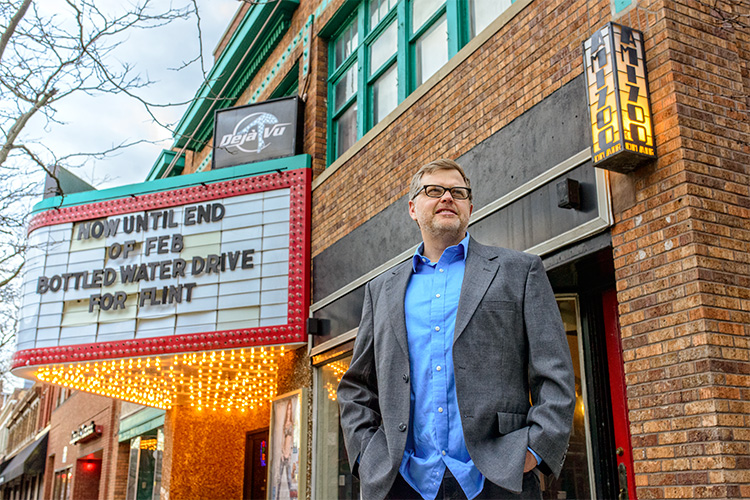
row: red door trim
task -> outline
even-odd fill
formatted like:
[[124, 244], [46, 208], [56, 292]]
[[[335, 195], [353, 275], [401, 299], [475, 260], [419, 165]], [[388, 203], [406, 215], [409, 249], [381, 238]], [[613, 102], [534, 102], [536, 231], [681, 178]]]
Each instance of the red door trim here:
[[609, 289], [604, 292], [602, 296], [603, 314], [608, 364], [608, 370], [610, 378], [610, 388], [615, 445], [623, 450], [622, 454], [617, 456], [617, 465], [624, 464], [627, 470], [628, 498], [636, 499], [636, 490], [634, 476], [633, 461], [625, 382], [617, 299], [615, 289]]

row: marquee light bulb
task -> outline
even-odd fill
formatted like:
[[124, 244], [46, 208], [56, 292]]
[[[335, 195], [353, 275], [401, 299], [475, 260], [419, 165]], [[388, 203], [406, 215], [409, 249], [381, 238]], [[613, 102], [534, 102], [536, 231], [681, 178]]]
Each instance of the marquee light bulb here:
[[242, 412], [262, 405], [277, 394], [278, 359], [284, 354], [284, 347], [269, 347], [224, 351], [218, 351], [159, 357], [134, 358], [99, 362], [44, 366], [35, 371], [39, 380], [63, 386], [158, 408], [168, 409], [179, 404], [189, 405], [200, 410], [209, 402], [214, 411], [217, 406], [228, 411], [238, 410]]

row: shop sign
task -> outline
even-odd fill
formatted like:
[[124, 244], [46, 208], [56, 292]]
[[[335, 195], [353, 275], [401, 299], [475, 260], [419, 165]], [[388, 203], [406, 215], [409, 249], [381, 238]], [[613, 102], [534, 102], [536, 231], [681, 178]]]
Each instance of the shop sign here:
[[80, 428], [76, 429], [71, 432], [71, 437], [70, 444], [73, 445], [86, 442], [99, 437], [102, 435], [102, 425], [96, 425], [94, 421], [89, 422], [91, 423], [81, 425]]
[[262, 176], [231, 180], [41, 212], [31, 221], [28, 257], [23, 280], [17, 351], [12, 366], [15, 372], [40, 365], [237, 348], [252, 346], [305, 343], [304, 321], [307, 315], [308, 226], [310, 169], [300, 169]]
[[276, 99], [255, 104], [224, 109], [216, 111], [213, 148], [213, 169], [217, 169], [295, 155], [298, 147], [298, 120], [300, 107], [299, 98], [295, 97]]
[[639, 31], [613, 23], [609, 23], [583, 43], [583, 54], [592, 136], [592, 157], [594, 166], [623, 173], [627, 173], [656, 157], [643, 43], [643, 34]]

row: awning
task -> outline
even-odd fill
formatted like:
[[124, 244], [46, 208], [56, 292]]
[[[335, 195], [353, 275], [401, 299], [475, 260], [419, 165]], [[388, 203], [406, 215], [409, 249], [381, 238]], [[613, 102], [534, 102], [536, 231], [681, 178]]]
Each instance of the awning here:
[[121, 442], [128, 440], [164, 425], [165, 415], [165, 411], [160, 409], [152, 408], [145, 408], [125, 418], [120, 421], [120, 426], [118, 436], [118, 441]]
[[0, 485], [9, 482], [25, 474], [32, 476], [43, 472], [44, 468], [47, 448], [48, 434], [47, 432], [43, 436], [24, 448], [11, 459], [0, 474]]

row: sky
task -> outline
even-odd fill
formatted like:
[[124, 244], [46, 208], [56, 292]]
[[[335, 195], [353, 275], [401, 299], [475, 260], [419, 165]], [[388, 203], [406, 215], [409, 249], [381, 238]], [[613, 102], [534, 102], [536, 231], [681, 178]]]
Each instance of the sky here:
[[[141, 140], [163, 141], [159, 144], [143, 144], [122, 150], [119, 154], [102, 160], [94, 160], [75, 170], [75, 174], [99, 189], [143, 182], [162, 150], [170, 148], [173, 143], [171, 133], [155, 124], [142, 105], [125, 96], [77, 94], [69, 96], [58, 102], [56, 117], [62, 124], [48, 122], [37, 114], [23, 131], [54, 151], [58, 156], [75, 152], [93, 152], [105, 150], [116, 144]], [[162, 103], [187, 101], [195, 95], [203, 78], [199, 62], [178, 72], [170, 70], [197, 56], [199, 49], [199, 40], [195, 17], [188, 21], [176, 21], [167, 26], [154, 29], [132, 31], [113, 55], [116, 60], [131, 63], [135, 72], [156, 82], [141, 94], [152, 102]], [[213, 63], [213, 52], [234, 15], [241, 5], [241, 0], [197, 0], [200, 16], [205, 71], [209, 71]], [[60, 22], [68, 14], [64, 0], [37, 0], [35, 4], [42, 14], [60, 14]], [[161, 120], [177, 122], [185, 111], [186, 105], [159, 110]], [[98, 5], [117, 9], [139, 0], [96, 0]], [[23, 385], [23, 380], [6, 373], [6, 390]], [[175, 7], [190, 4], [191, 0], [171, 0]], [[160, 8], [164, 8], [170, 0], [152, 0]]]
[[[107, 95], [92, 96], [81, 94], [67, 97], [59, 103], [57, 116], [64, 124], [50, 124], [40, 118], [30, 123], [31, 130], [59, 155], [74, 152], [88, 152], [105, 150], [116, 144], [141, 140], [164, 140], [159, 144], [143, 144], [126, 149], [106, 159], [92, 161], [73, 172], [98, 189], [143, 182], [162, 150], [172, 146], [171, 134], [153, 122], [142, 105], [125, 96]], [[155, 81], [154, 85], [141, 93], [152, 102], [165, 103], [186, 101], [194, 96], [202, 80], [200, 64], [196, 63], [180, 71], [172, 70], [198, 55], [199, 41], [195, 18], [188, 21], [175, 21], [167, 26], [153, 29], [133, 31], [113, 55], [119, 60], [132, 64], [136, 73]], [[200, 15], [205, 69], [209, 71], [213, 63], [213, 52], [232, 18], [241, 4], [241, 0], [197, 0]], [[173, 123], [179, 120], [187, 107], [180, 106], [159, 110], [160, 119]], [[45, 0], [37, 3], [40, 9], [61, 9], [62, 0]], [[171, 0], [175, 6], [188, 5], [190, 0]], [[155, 0], [161, 9], [168, 0]], [[99, 0], [105, 5], [116, 0]]]

